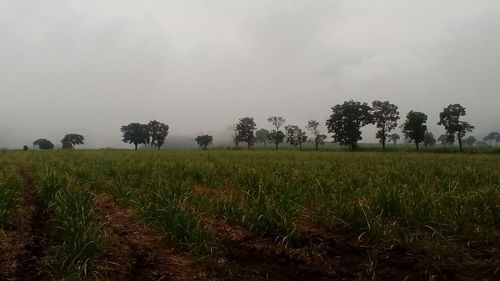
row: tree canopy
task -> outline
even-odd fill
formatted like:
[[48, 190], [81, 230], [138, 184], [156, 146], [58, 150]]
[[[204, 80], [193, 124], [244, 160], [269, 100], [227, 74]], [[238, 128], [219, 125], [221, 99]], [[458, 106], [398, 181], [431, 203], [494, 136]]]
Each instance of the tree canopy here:
[[415, 143], [417, 151], [419, 150], [419, 143], [423, 142], [425, 133], [427, 129], [426, 123], [427, 121], [427, 115], [421, 112], [410, 111], [407, 115], [407, 118], [405, 122], [402, 126], [402, 131], [406, 138]]
[[278, 145], [284, 141], [285, 137], [285, 134], [279, 129], [285, 124], [286, 120], [283, 117], [279, 116], [272, 116], [268, 118], [268, 121], [274, 128], [268, 136], [268, 140], [269, 140], [275, 144], [275, 149], [278, 150]]
[[436, 144], [436, 140], [431, 132], [427, 131], [424, 133], [424, 137], [423, 140], [424, 146], [434, 146]]
[[300, 151], [302, 148], [302, 143], [306, 142], [307, 141], [307, 137], [304, 131], [301, 130], [299, 126], [293, 125], [287, 125], [289, 126], [285, 126], [285, 130], [287, 138], [287, 142], [293, 146], [297, 146], [298, 144]]
[[364, 126], [373, 123], [373, 119], [370, 113], [371, 109], [367, 103], [363, 103], [356, 101], [350, 100], [343, 103], [344, 104], [339, 104], [332, 107], [332, 113], [326, 123], [329, 133], [333, 133], [333, 137], [334, 141], [342, 145], [346, 145], [350, 146], [351, 150], [355, 150], [357, 146], [357, 142], [362, 139], [360, 129]]
[[396, 133], [392, 133], [394, 134], [388, 135], [388, 141], [390, 141], [394, 143], [395, 146], [397, 142], [400, 138], [400, 135]]
[[484, 143], [485, 142], [491, 143], [490, 144], [490, 145], [494, 142], [496, 142], [498, 144], [500, 141], [500, 133], [498, 132], [492, 132], [483, 138]]
[[135, 148], [136, 151], [137, 149], [138, 144], [149, 144], [150, 140], [150, 137], [149, 126], [145, 124], [135, 123], [131, 123], [129, 124], [121, 127], [121, 131], [123, 135], [121, 140], [125, 143], [130, 143], [134, 144]]
[[150, 138], [150, 144], [156, 146], [158, 151], [161, 147], [164, 144], [167, 137], [169, 133], [169, 126], [164, 123], [159, 122], [155, 120], [153, 120], [148, 123], [148, 127]]
[[53, 143], [49, 140], [45, 139], [41, 138], [43, 139], [38, 139], [33, 142], [33, 143], [34, 146], [38, 146], [40, 150], [41, 149], [46, 150], [50, 150], [54, 148], [54, 147]]
[[239, 119], [239, 121], [236, 125], [236, 138], [237, 136], [239, 142], [246, 142], [249, 149], [253, 144], [254, 140], [255, 136], [254, 137], [254, 132], [256, 129], [256, 123], [255, 123], [253, 118], [249, 117], [246, 117]]
[[320, 123], [318, 121], [314, 120], [309, 120], [306, 126], [306, 129], [310, 131], [310, 132], [313, 136], [312, 141], [313, 141], [315, 146], [315, 150], [316, 150], [320, 149], [317, 147], [321, 144], [324, 144], [324, 140], [326, 139], [326, 135], [324, 135], [320, 132], [319, 127]]
[[72, 133], [70, 134], [66, 134], [62, 140], [61, 141], [63, 150], [64, 149], [74, 149], [75, 144], [76, 145], [80, 145], [84, 144], [84, 136], [83, 136], [79, 134]]
[[448, 135], [456, 137], [459, 143], [460, 151], [463, 151], [462, 144], [462, 138], [469, 132], [473, 131], [474, 127], [468, 123], [460, 120], [460, 116], [461, 117], [466, 115], [466, 111], [464, 107], [459, 104], [449, 104], [439, 115], [441, 120], [436, 124], [444, 126], [445, 129]]
[[200, 149], [205, 150], [207, 150], [208, 146], [213, 142], [213, 137], [209, 135], [200, 135], [195, 138], [195, 140], [197, 143]]
[[268, 130], [264, 129], [260, 129], [256, 131], [255, 136], [255, 141], [261, 143], [259, 142], [264, 143], [264, 146], [266, 146], [268, 139], [268, 137], [270, 133]]
[[372, 102], [372, 108], [371, 113], [375, 124], [377, 128], [376, 138], [378, 138], [383, 147], [383, 150], [385, 150], [386, 141], [389, 133], [390, 132], [397, 127], [397, 122], [400, 118], [399, 116], [398, 107], [388, 101], [380, 101], [376, 100]]

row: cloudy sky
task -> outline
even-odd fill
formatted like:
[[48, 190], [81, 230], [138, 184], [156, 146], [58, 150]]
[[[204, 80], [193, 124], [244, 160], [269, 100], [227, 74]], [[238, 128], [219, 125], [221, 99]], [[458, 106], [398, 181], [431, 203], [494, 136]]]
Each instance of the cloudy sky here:
[[[121, 146], [119, 126], [133, 122], [146, 122], [154, 118], [170, 125], [172, 135], [191, 136], [201, 133], [221, 134], [240, 117], [254, 116], [259, 127], [269, 127], [265, 120], [269, 115], [283, 115], [290, 123], [304, 125], [309, 119], [326, 120], [333, 105], [352, 99], [369, 102], [375, 99], [388, 100], [398, 105], [403, 116], [411, 109], [429, 114], [430, 129], [438, 136], [443, 129], [435, 125], [439, 111], [449, 103], [460, 103], [467, 108], [467, 120], [476, 126], [475, 136], [481, 137], [490, 130], [500, 130], [500, 1], [496, 0], [380, 0], [376, 1], [336, 0], [238, 0], [183, 1], [70, 0], [0, 0], [0, 147], [16, 147], [42, 137], [58, 142], [65, 133], [74, 132], [86, 135], [88, 147]], [[364, 130], [364, 141], [373, 141], [373, 129]]]

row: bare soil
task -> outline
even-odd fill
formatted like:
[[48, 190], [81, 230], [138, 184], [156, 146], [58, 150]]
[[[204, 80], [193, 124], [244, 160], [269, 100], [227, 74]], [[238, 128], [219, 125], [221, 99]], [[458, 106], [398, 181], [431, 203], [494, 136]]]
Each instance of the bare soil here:
[[109, 196], [103, 193], [99, 193], [95, 195], [97, 207], [106, 220], [105, 235], [110, 237], [110, 246], [105, 254], [105, 266], [97, 270], [103, 274], [99, 279], [102, 280], [174, 280], [178, 281], [197, 280], [209, 280], [213, 279], [210, 271], [202, 269], [198, 266], [192, 263], [189, 258], [174, 250], [165, 243], [159, 233], [141, 223], [130, 207], [115, 203]]

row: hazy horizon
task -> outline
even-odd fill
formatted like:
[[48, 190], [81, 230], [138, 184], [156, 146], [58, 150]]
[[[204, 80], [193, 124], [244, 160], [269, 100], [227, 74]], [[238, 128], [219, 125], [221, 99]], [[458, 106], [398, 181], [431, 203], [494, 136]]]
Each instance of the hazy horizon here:
[[[295, 1], [291, 0], [263, 1], [121, 1], [115, 0], [55, 1], [0, 0], [0, 147], [18, 148], [39, 138], [49, 138], [56, 146], [66, 133], [79, 133], [86, 137], [86, 148], [113, 147], [131, 147], [121, 142], [120, 126], [133, 122], [145, 123], [154, 119], [170, 125], [169, 138], [193, 137], [202, 133], [229, 140], [228, 126], [247, 116], [254, 117], [259, 128], [272, 128], [265, 120], [272, 115], [284, 116], [289, 123], [305, 127], [307, 120], [316, 119], [323, 125], [331, 112], [331, 107], [350, 99], [370, 103], [374, 100], [388, 100], [398, 106], [402, 122], [409, 110], [422, 111], [429, 116], [427, 125], [437, 138], [445, 129], [437, 125], [439, 112], [449, 104], [460, 103], [468, 110], [465, 119], [477, 128], [471, 134], [479, 139], [491, 131], [500, 131], [500, 5], [500, 1], [399, 1], [395, 0], [377, 1]], [[363, 130], [363, 142], [376, 142], [372, 125]]]

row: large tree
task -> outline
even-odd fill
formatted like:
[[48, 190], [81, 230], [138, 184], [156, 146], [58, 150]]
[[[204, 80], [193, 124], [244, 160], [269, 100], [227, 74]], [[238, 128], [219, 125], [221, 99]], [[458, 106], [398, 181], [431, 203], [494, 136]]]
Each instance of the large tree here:
[[238, 120], [240, 121], [236, 124], [237, 137], [240, 142], [245, 142], [247, 143], [247, 147], [249, 148], [253, 145], [255, 136], [254, 137], [254, 132], [256, 129], [256, 123], [255, 123], [253, 118], [251, 117], [245, 117]]
[[264, 147], [266, 146], [268, 139], [268, 137], [270, 133], [268, 130], [264, 129], [260, 129], [256, 131], [255, 136], [255, 140], [256, 142], [260, 142], [264, 143]]
[[326, 136], [321, 133], [319, 129], [319, 127], [320, 123], [318, 121], [314, 120], [309, 120], [306, 126], [306, 129], [310, 131], [313, 136], [312, 141], [314, 141], [316, 152], [319, 148], [317, 147], [321, 144], [324, 144], [324, 140], [326, 139]]
[[195, 138], [195, 140], [199, 146], [201, 150], [207, 150], [209, 144], [210, 145], [213, 141], [213, 137], [209, 135], [200, 135]]
[[500, 141], [500, 133], [498, 132], [492, 132], [483, 138], [484, 143], [485, 142], [491, 143], [490, 144], [491, 146], [494, 141], [498, 146], [498, 144]]
[[406, 138], [415, 143], [417, 151], [419, 150], [419, 143], [423, 142], [425, 133], [427, 129], [426, 123], [427, 121], [427, 115], [421, 112], [410, 111], [407, 115], [407, 118], [405, 122], [402, 126], [402, 131]]
[[460, 151], [463, 151], [462, 144], [462, 138], [469, 132], [473, 131], [474, 127], [467, 122], [459, 120], [461, 119], [459, 118], [466, 115], [466, 111], [464, 107], [459, 104], [451, 104], [444, 108], [440, 115], [440, 121], [436, 124], [444, 126], [445, 130], [446, 130], [447, 134], [451, 135], [456, 136], [459, 144]]
[[54, 148], [54, 147], [53, 143], [49, 140], [45, 139], [41, 138], [43, 139], [38, 139], [33, 142], [33, 143], [34, 146], [38, 146], [40, 150], [41, 149], [46, 150], [50, 150]]
[[146, 124], [135, 123], [131, 123], [129, 124], [121, 127], [121, 131], [123, 135], [122, 137], [122, 141], [126, 143], [130, 143], [134, 144], [135, 148], [136, 151], [137, 149], [138, 144], [149, 144], [150, 140], [150, 135], [149, 126]]
[[431, 132], [427, 131], [424, 133], [424, 137], [423, 140], [424, 146], [434, 146], [436, 144], [436, 140]]
[[377, 128], [376, 136], [380, 141], [383, 147], [384, 152], [385, 151], [386, 141], [388, 137], [388, 133], [397, 127], [397, 121], [400, 119], [397, 105], [392, 104], [388, 101], [380, 101], [376, 100], [372, 102], [372, 109], [371, 113], [373, 117], [373, 120]]
[[392, 141], [394, 144], [395, 146], [397, 142], [400, 138], [399, 134], [395, 133], [394, 133], [390, 135], [388, 135], [388, 141]]
[[333, 133], [333, 139], [341, 145], [348, 145], [353, 152], [356, 149], [358, 140], [362, 140], [360, 128], [366, 125], [373, 123], [373, 119], [370, 113], [371, 109], [367, 103], [363, 103], [356, 101], [350, 100], [343, 103], [344, 104], [339, 104], [332, 107], [332, 113], [330, 117], [326, 122], [326, 124], [329, 133]]
[[64, 149], [74, 149], [74, 146], [84, 144], [84, 136], [77, 134], [71, 133], [73, 134], [66, 134], [62, 140], [61, 141], [63, 150]]
[[286, 121], [283, 117], [277, 116], [272, 116], [268, 118], [268, 121], [274, 128], [271, 132], [268, 137], [268, 140], [272, 141], [275, 145], [275, 149], [278, 150], [278, 145], [284, 141], [285, 135], [280, 129], [285, 123]]
[[296, 147], [298, 145], [300, 150], [302, 150], [302, 143], [306, 142], [307, 141], [307, 137], [305, 133], [299, 126], [293, 125], [287, 125], [289, 126], [285, 126], [285, 130], [287, 138], [287, 142], [292, 145]]
[[150, 136], [150, 144], [156, 146], [158, 151], [161, 147], [164, 144], [167, 137], [169, 133], [169, 126], [164, 123], [154, 120], [153, 120], [148, 123], [148, 127]]

